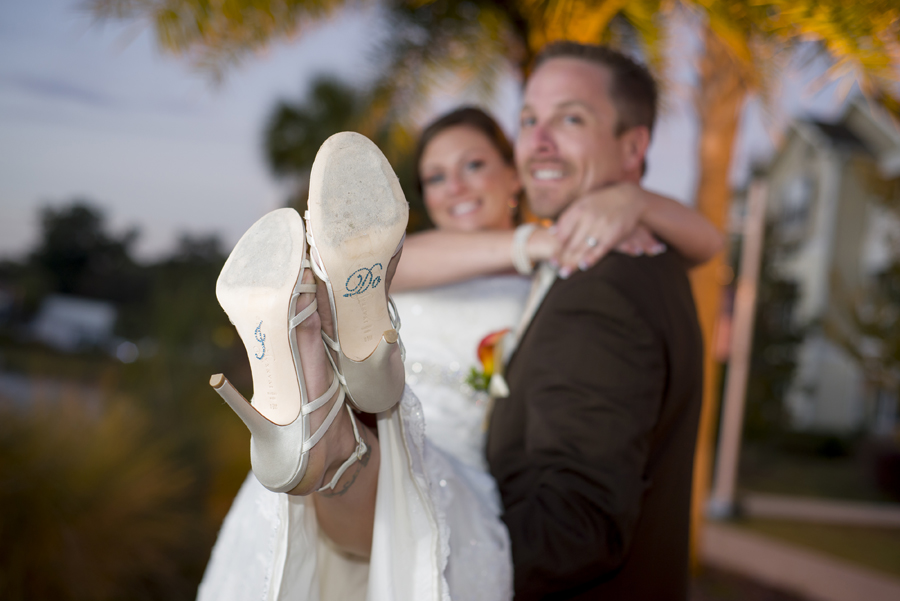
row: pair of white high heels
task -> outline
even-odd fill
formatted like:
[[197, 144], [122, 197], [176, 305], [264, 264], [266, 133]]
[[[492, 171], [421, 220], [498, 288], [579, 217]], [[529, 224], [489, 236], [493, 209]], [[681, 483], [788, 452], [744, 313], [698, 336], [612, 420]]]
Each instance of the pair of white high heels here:
[[[295, 489], [306, 473], [310, 448], [320, 441], [347, 401], [361, 412], [376, 413], [390, 409], [401, 397], [404, 385], [403, 350], [399, 337], [399, 320], [386, 290], [389, 265], [399, 254], [408, 218], [408, 207], [396, 176], [380, 150], [361, 134], [345, 132], [330, 137], [318, 152], [312, 168], [306, 225], [294, 209], [279, 209], [264, 216], [244, 234], [228, 258], [217, 281], [216, 296], [244, 343], [251, 365], [254, 393], [251, 404], [219, 373], [209, 382], [251, 430], [251, 464], [256, 477], [265, 487], [278, 493]], [[335, 376], [329, 389], [317, 399], [309, 400], [294, 329], [317, 310], [316, 299], [299, 312], [295, 309], [299, 295], [316, 293], [316, 285], [301, 283], [307, 267], [326, 285], [336, 338], [321, 333]], [[347, 405], [357, 445], [355, 452], [343, 463], [329, 483], [318, 490], [333, 489], [345, 471], [368, 452], [351, 410]], [[337, 391], [338, 395], [326, 417], [314, 433], [310, 431], [310, 414], [326, 405]]]

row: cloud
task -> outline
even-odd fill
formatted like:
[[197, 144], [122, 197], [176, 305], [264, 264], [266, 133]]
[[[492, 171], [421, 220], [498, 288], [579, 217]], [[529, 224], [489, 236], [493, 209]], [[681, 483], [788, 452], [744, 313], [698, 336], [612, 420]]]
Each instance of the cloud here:
[[52, 100], [72, 101], [84, 105], [97, 108], [108, 108], [121, 107], [122, 103], [112, 96], [74, 83], [54, 78], [21, 74], [2, 77], [6, 82], [24, 93]]
[[51, 76], [24, 74], [14, 74], [10, 75], [0, 75], [0, 86], [6, 85], [10, 88], [16, 89], [27, 96], [40, 98], [51, 101], [72, 103], [96, 109], [158, 113], [170, 115], [196, 115], [199, 109], [196, 103], [180, 98], [154, 97], [135, 99], [125, 98]]

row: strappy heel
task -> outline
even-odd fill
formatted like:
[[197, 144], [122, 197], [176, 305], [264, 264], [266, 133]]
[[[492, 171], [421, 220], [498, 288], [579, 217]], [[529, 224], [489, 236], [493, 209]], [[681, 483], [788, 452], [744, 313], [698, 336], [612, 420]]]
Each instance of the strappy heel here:
[[[345, 395], [336, 373], [329, 390], [315, 400], [309, 401], [294, 329], [317, 310], [316, 299], [299, 312], [295, 311], [299, 295], [316, 292], [316, 284], [302, 284], [303, 271], [309, 267], [306, 251], [303, 221], [294, 209], [279, 209], [264, 216], [243, 235], [228, 258], [217, 281], [216, 292], [218, 300], [238, 332], [247, 350], [254, 386], [253, 402], [248, 402], [221, 373], [211, 377], [210, 384], [242, 420], [251, 432], [251, 464], [254, 473], [262, 485], [275, 492], [289, 492], [298, 485], [306, 473], [309, 451], [322, 438], [344, 404]], [[324, 490], [334, 486], [346, 469], [366, 453], [366, 445], [360, 438], [352, 412], [348, 406], [358, 449], [340, 468], [338, 474]], [[328, 403], [337, 392], [337, 397], [323, 422], [314, 433], [310, 432], [310, 414]]]
[[408, 206], [397, 178], [387, 160], [375, 144], [362, 135], [352, 132], [344, 132], [331, 136], [319, 149], [311, 171], [307, 219], [307, 238], [313, 272], [326, 284], [335, 330], [334, 340], [323, 332], [323, 338], [330, 349], [329, 357], [352, 405], [361, 411], [375, 413], [387, 410], [400, 400], [404, 386], [404, 350], [399, 338], [400, 322], [395, 308], [387, 293], [386, 278], [391, 262], [401, 250], [408, 218]]

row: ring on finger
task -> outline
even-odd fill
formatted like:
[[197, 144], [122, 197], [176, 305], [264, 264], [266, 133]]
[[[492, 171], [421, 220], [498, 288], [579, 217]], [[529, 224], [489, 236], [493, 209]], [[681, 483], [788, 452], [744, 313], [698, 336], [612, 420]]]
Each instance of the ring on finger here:
[[586, 245], [591, 248], [597, 247], [599, 243], [598, 240], [593, 236], [589, 236], [586, 240]]

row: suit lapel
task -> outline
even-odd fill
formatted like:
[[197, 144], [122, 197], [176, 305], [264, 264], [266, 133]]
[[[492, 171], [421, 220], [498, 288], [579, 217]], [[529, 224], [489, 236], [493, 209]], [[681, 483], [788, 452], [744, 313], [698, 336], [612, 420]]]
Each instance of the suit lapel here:
[[521, 318], [517, 326], [504, 344], [503, 353], [503, 360], [506, 365], [512, 357], [546, 295], [556, 279], [558, 271], [549, 264], [543, 261], [538, 267], [532, 281], [532, 287]]

